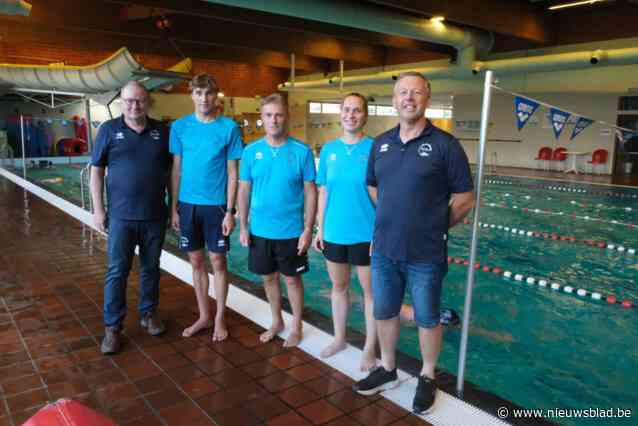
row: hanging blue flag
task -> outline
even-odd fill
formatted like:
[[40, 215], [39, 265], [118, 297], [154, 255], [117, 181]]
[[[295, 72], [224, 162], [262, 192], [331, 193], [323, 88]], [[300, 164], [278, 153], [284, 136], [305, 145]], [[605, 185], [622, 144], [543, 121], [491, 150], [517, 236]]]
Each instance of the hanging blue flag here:
[[588, 118], [582, 117], [578, 117], [578, 119], [574, 126], [570, 139], [571, 140], [572, 140], [577, 136], [586, 128], [594, 122], [594, 121]]
[[539, 106], [539, 103], [529, 99], [519, 96], [515, 96], [515, 114], [516, 114], [518, 130], [520, 131], [531, 117]]
[[568, 113], [552, 107], [550, 110], [550, 119], [552, 126], [556, 139], [559, 139], [561, 133], [566, 126], [570, 113]]
[[635, 137], [638, 137], [638, 133], [622, 129], [616, 128], [615, 132], [618, 139], [621, 143], [623, 143]]

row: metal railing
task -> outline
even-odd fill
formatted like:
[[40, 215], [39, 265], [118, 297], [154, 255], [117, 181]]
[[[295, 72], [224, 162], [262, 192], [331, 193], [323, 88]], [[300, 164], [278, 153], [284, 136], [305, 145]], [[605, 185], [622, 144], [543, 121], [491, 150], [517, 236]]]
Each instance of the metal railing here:
[[10, 145], [6, 144], [7, 145], [0, 146], [0, 166], [3, 167], [5, 166], [5, 161], [10, 159], [12, 167], [15, 167], [15, 154], [13, 149]]
[[[90, 180], [91, 164], [87, 162], [87, 164], [80, 172], [80, 179], [81, 201], [81, 207], [86, 210], [88, 204], [88, 211], [93, 213], [93, 205], [90, 190]], [[87, 193], [88, 195], [88, 203], [87, 200]]]

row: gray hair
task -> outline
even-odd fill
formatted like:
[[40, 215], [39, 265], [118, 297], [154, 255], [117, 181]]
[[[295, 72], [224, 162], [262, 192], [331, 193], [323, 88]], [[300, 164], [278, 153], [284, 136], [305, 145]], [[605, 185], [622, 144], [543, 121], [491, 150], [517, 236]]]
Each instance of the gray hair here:
[[406, 71], [401, 73], [396, 77], [396, 81], [395, 86], [403, 79], [409, 77], [414, 77], [419, 78], [424, 81], [428, 90], [428, 93], [430, 96], [431, 92], [431, 88], [430, 81], [422, 74], [418, 72], [414, 71]]
[[130, 87], [132, 87], [130, 88], [136, 87], [144, 91], [145, 95], [150, 99], [150, 93], [148, 89], [142, 84], [139, 81], [135, 80], [129, 80], [120, 90], [120, 97], [124, 90]]

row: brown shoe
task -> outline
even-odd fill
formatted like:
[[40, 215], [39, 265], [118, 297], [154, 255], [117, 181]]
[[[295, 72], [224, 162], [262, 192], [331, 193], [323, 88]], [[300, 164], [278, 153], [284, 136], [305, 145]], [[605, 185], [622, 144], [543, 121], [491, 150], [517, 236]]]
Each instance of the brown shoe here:
[[120, 351], [121, 344], [121, 331], [119, 326], [105, 327], [105, 335], [102, 341], [101, 348], [101, 352], [106, 355], [110, 354], [114, 354]]
[[161, 319], [156, 311], [155, 311], [145, 313], [141, 319], [140, 324], [142, 327], [146, 329], [149, 334], [153, 336], [157, 336], [162, 334], [167, 330]]

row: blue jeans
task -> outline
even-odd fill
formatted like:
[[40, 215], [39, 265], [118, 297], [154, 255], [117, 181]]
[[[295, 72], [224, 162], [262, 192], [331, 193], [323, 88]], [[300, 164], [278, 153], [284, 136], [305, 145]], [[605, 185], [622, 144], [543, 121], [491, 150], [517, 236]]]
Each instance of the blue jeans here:
[[395, 261], [381, 255], [373, 254], [371, 264], [374, 319], [385, 320], [393, 318], [399, 315], [405, 292], [407, 286], [411, 294], [416, 323], [419, 327], [428, 328], [436, 327], [440, 321], [440, 309], [443, 280], [447, 272], [447, 263], [436, 264], [417, 262]]
[[156, 221], [132, 221], [109, 218], [108, 229], [108, 266], [104, 289], [104, 322], [106, 326], [120, 326], [125, 318], [127, 308], [126, 295], [127, 279], [131, 268], [135, 247], [139, 244], [140, 272], [140, 288], [138, 308], [141, 315], [155, 310], [159, 301], [159, 281], [160, 275], [159, 260], [164, 239], [166, 226], [166, 220]]

